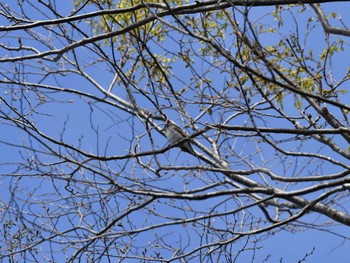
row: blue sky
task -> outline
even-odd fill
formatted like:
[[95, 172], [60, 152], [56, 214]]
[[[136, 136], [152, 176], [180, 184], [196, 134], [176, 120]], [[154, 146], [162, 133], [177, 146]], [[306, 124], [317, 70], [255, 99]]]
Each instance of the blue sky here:
[[[57, 221], [57, 229], [64, 231], [68, 226], [79, 224], [79, 218], [76, 214], [78, 210], [88, 214], [83, 225], [91, 225], [95, 231], [103, 229], [103, 225], [99, 225], [98, 221], [100, 213], [112, 219], [120, 215], [132, 202], [131, 197], [114, 194], [106, 195], [106, 207], [102, 208], [100, 204], [85, 206], [88, 202], [97, 202], [99, 193], [97, 189], [77, 181], [70, 186], [73, 192], [92, 193], [90, 197], [75, 195], [76, 201], [69, 200], [72, 193], [65, 189], [67, 182], [58, 176], [35, 176], [9, 177], [7, 173], [16, 173], [16, 167], [21, 163], [21, 168], [17, 172], [31, 174], [42, 173], [62, 175], [73, 170], [74, 165], [66, 163], [57, 166], [58, 158], [39, 152], [48, 150], [34, 140], [30, 141], [25, 133], [15, 128], [8, 121], [2, 121], [0, 139], [3, 154], [0, 169], [1, 178], [0, 187], [2, 194], [0, 201], [5, 204], [11, 201], [13, 205], [19, 204], [23, 211], [29, 211], [34, 214], [28, 217], [27, 225], [32, 220], [39, 225], [47, 219], [35, 218], [35, 214], [45, 213], [45, 209], [50, 208], [51, 213], [61, 212], [60, 207], [67, 206], [67, 216]], [[23, 108], [28, 114], [28, 120], [32, 121], [39, 130], [54, 138], [63, 140], [89, 153], [105, 156], [115, 156], [128, 153], [130, 145], [137, 148], [139, 139], [141, 152], [151, 149], [149, 137], [144, 127], [137, 118], [113, 107], [72, 93], [53, 92], [47, 93], [46, 103], [40, 104], [36, 94], [23, 88], [22, 93], [15, 89], [17, 100], [13, 102], [14, 107]], [[324, 221], [325, 217], [311, 215], [304, 218], [310, 225], [310, 231], [296, 226], [291, 230], [279, 231], [263, 240], [266, 234], [252, 236], [250, 240], [263, 239], [257, 244], [258, 248], [253, 255], [251, 242], [237, 258], [237, 262], [278, 262], [282, 257], [282, 262], [295, 262], [313, 251], [305, 262], [346, 262], [348, 241], [344, 241], [337, 234], [349, 237], [349, 229], [343, 226], [333, 226], [326, 231], [315, 231], [311, 223]], [[130, 186], [132, 180], [157, 188], [179, 191], [206, 185], [225, 178], [221, 175], [207, 173], [203, 178], [199, 172], [182, 172], [176, 176], [163, 172], [162, 177], [154, 181], [155, 175], [126, 159], [106, 162], [91, 162], [107, 174]], [[68, 88], [95, 95], [101, 96], [92, 83], [73, 73], [65, 76], [52, 74], [44, 78], [37, 63], [28, 63], [23, 71], [36, 72], [34, 75], [26, 74], [20, 76], [27, 81]], [[200, 237], [195, 235], [195, 230], [190, 224], [170, 229], [162, 228], [142, 233], [135, 241], [130, 237], [125, 237], [123, 242], [135, 242], [148, 249], [152, 246], [156, 236], [163, 236], [163, 241], [177, 246], [180, 241], [191, 247], [199, 244]], [[88, 64], [99, 57], [85, 49], [78, 48], [76, 53], [85, 69], [101, 87], [107, 87], [114, 77], [113, 72], [103, 60], [92, 65]], [[184, 207], [205, 211], [213, 208], [213, 204], [205, 201], [193, 201], [189, 202], [160, 200], [155, 209], [158, 213], [173, 217], [184, 217], [185, 213], [178, 211]], [[255, 138], [236, 138], [233, 147], [238, 156], [231, 157], [236, 170], [246, 166], [238, 158], [239, 154], [248, 155], [254, 153]], [[176, 164], [191, 164], [196, 165], [199, 161], [175, 148], [162, 155], [158, 155], [158, 160], [165, 165]], [[146, 213], [131, 214], [127, 221], [124, 217], [122, 225], [127, 229], [161, 223], [165, 218], [151, 216], [146, 219]], [[189, 69], [178, 63], [171, 69], [178, 80], [174, 80], [173, 84], [179, 91], [192, 81]], [[348, 3], [322, 4], [326, 12], [339, 12], [346, 25], [350, 25]], [[77, 180], [94, 181], [106, 190], [103, 179], [98, 175], [81, 170], [74, 175]], [[252, 17], [264, 23], [273, 23], [270, 16], [261, 18], [265, 13], [273, 11], [274, 7], [264, 8], [260, 7], [252, 10]], [[317, 42], [324, 43], [324, 35], [320, 27], [312, 32], [311, 41], [305, 44], [317, 52], [318, 47]], [[344, 51], [334, 58], [335, 68], [342, 72], [348, 68], [348, 54]], [[223, 199], [217, 198], [215, 202], [217, 211], [233, 209], [237, 204], [235, 200], [226, 200], [225, 204], [220, 204]], [[211, 221], [214, 226], [221, 228], [232, 219], [243, 220], [240, 215], [231, 215]], [[15, 32], [3, 36], [3, 44], [15, 46], [19, 39]], [[164, 147], [167, 142], [157, 131], [151, 131], [156, 148]], [[221, 88], [226, 84], [217, 71], [209, 75], [212, 79], [212, 85]], [[281, 33], [295, 30], [291, 17], [285, 12], [285, 23]], [[245, 238], [231, 244], [233, 255], [245, 246]], [[48, 146], [71, 157], [79, 154], [48, 143]], [[67, 15], [71, 11], [70, 6], [65, 3], [59, 2], [57, 8]], [[116, 84], [112, 92], [126, 99], [126, 91]], [[36, 155], [12, 144], [33, 146], [38, 150]], [[2, 96], [6, 99], [10, 98], [8, 86], [3, 84], [0, 91]], [[39, 160], [44, 164], [42, 168], [25, 167], [26, 162], [32, 163]], [[41, 14], [28, 6], [27, 12], [35, 14], [36, 19], [45, 19], [45, 13]], [[209, 66], [196, 58], [198, 71], [204, 71]], [[164, 110], [175, 121], [180, 124], [180, 120], [172, 109]], [[273, 159], [274, 152], [269, 148], [262, 154], [268, 160]], [[194, 118], [200, 111], [196, 105], [191, 105], [189, 110]], [[14, 201], [9, 193], [17, 186], [21, 189]], [[143, 106], [153, 106], [138, 93], [139, 103]], [[140, 158], [145, 163], [150, 163], [156, 167], [153, 156]], [[233, 119], [242, 125], [249, 120], [245, 115]], [[310, 173], [315, 169], [320, 172], [319, 163], [311, 163], [308, 169]], [[54, 244], [55, 256], [62, 257], [61, 246]], [[270, 39], [268, 33], [266, 39], [262, 39], [262, 43], [273, 44], [276, 39]], [[253, 156], [252, 161], [258, 166], [263, 164], [263, 160]], [[21, 36], [24, 45], [30, 45], [32, 41], [26, 36]], [[1, 68], [8, 70], [12, 68], [12, 63], [1, 63]], [[300, 15], [300, 25], [305, 25], [308, 15]], [[29, 112], [30, 101], [37, 105], [36, 112]], [[285, 105], [293, 114], [295, 111], [292, 98], [289, 105]], [[301, 147], [306, 151], [312, 149], [313, 144], [306, 143]], [[0, 48], [0, 57], [12, 54]], [[60, 48], [65, 44], [57, 39], [53, 43]], [[8, 211], [3, 217], [3, 222], [12, 218]], [[274, 171], [279, 172], [287, 168], [277, 165]], [[9, 113], [9, 108], [2, 103], [1, 110]], [[48, 251], [53, 248], [44, 243], [42, 249]], [[67, 63], [60, 65], [63, 69], [73, 68]], [[180, 236], [185, 230], [192, 235], [190, 240], [187, 235]], [[35, 43], [36, 47], [45, 50], [45, 45]], [[194, 211], [189, 210], [187, 216], [195, 216]], [[272, 125], [278, 126], [282, 124], [271, 120]], [[45, 62], [46, 66], [50, 65], [54, 68], [58, 65]], [[2, 16], [0, 20], [2, 25], [7, 23]], [[161, 52], [161, 47], [154, 46], [154, 50]], [[43, 200], [44, 205], [37, 204], [37, 200]], [[46, 37], [48, 33], [44, 29], [41, 33]], [[32, 194], [36, 195], [34, 199], [27, 198]], [[280, 164], [278, 160], [268, 165]], [[169, 252], [163, 251], [164, 255], [171, 256]], [[86, 25], [78, 24], [87, 31]], [[165, 97], [161, 102], [168, 105]], [[348, 204], [344, 203], [345, 209], [349, 210]], [[85, 231], [78, 230], [82, 237]], [[109, 46], [104, 49], [110, 54]], [[250, 211], [258, 213], [257, 208]], [[208, 234], [209, 239], [216, 239]], [[292, 148], [297, 146], [285, 144]], [[333, 73], [337, 78], [337, 70]], [[212, 121], [209, 117], [204, 121]], [[73, 248], [68, 254], [74, 253]], [[300, 31], [306, 30], [301, 26]], [[23, 98], [30, 99], [23, 102]], [[47, 234], [43, 229], [43, 236]]]

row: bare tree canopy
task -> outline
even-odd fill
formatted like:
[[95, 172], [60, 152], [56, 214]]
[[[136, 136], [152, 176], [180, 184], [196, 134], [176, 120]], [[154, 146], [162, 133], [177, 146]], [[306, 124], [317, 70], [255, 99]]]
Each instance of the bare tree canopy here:
[[[0, 1], [0, 84], [0, 143], [1, 147], [0, 176], [1, 187], [0, 206], [1, 216], [0, 259], [11, 262], [188, 262], [293, 262], [314, 261], [320, 252], [316, 241], [300, 253], [288, 256], [261, 249], [268, 247], [267, 241], [279, 235], [286, 245], [304, 231], [322, 232], [344, 244], [349, 241], [350, 211], [350, 124], [349, 119], [350, 103], [348, 90], [350, 75], [350, 18], [340, 9], [349, 10], [350, 4], [331, 1], [257, 1], [215, 0], [203, 1], [167, 0], [138, 1], [86, 0], [63, 1], [47, 0]], [[282, 239], [285, 233], [295, 233], [292, 238]]]

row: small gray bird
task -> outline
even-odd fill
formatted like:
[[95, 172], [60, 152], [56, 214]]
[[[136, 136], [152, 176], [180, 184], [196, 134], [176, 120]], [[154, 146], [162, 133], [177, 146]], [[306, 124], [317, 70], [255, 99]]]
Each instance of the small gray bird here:
[[[166, 136], [169, 142], [169, 144], [174, 144], [187, 137], [189, 136], [180, 128], [180, 127], [168, 120], [165, 125], [164, 129], [163, 129]], [[184, 151], [193, 155], [195, 155], [195, 153], [191, 145], [189, 140], [186, 140], [177, 147], [179, 147]]]

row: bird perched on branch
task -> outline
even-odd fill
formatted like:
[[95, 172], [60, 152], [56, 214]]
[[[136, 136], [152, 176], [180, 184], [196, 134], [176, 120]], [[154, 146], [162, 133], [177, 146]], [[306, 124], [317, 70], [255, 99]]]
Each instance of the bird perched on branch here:
[[[163, 130], [170, 144], [174, 144], [187, 137], [189, 136], [180, 128], [180, 127], [168, 120], [167, 121]], [[193, 149], [189, 140], [191, 139], [188, 139], [181, 143], [178, 147], [179, 147], [184, 151], [193, 155], [195, 155], [195, 153]]]

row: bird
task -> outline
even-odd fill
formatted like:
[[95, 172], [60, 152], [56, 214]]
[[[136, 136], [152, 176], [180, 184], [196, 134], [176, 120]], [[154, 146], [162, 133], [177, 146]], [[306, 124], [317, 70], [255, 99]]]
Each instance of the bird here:
[[[189, 136], [180, 128], [180, 127], [168, 120], [167, 120], [163, 130], [169, 142], [169, 144], [175, 144], [181, 140]], [[179, 147], [184, 151], [193, 155], [195, 155], [195, 151], [193, 149], [189, 140], [187, 140], [183, 142], [177, 147]]]

